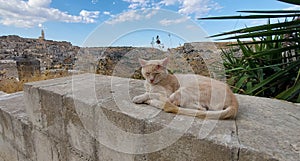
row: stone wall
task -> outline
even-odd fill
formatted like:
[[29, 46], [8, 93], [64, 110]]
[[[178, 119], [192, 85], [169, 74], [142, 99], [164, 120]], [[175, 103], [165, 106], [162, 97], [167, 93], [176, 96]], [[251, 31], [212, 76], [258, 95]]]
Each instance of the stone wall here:
[[227, 161], [277, 160], [284, 161], [298, 161], [300, 156], [300, 142], [299, 138], [300, 128], [300, 107], [291, 103], [278, 100], [248, 96], [237, 95], [240, 105], [240, 109], [236, 120], [217, 121], [200, 119], [166, 113], [150, 106], [144, 105], [136, 105], [131, 102], [131, 98], [143, 92], [143, 81], [92, 74], [85, 74], [76, 76], [26, 84], [24, 92], [1, 96], [0, 101], [0, 160], [9, 161], [80, 161], [84, 160], [95, 161], [99, 160], [108, 161], [114, 160], [119, 161], [161, 160], [196, 161], [201, 160], [218, 161], [222, 160]]

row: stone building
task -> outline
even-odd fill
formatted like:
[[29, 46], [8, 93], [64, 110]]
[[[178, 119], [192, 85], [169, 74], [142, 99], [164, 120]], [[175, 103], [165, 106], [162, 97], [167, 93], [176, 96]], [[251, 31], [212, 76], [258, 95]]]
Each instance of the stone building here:
[[45, 40], [45, 34], [43, 28], [41, 31], [41, 36], [37, 39], [41, 40]]
[[24, 56], [25, 57], [18, 58], [16, 62], [17, 66], [19, 80], [27, 80], [33, 77], [40, 76], [41, 72], [40, 67], [40, 61], [32, 57]]

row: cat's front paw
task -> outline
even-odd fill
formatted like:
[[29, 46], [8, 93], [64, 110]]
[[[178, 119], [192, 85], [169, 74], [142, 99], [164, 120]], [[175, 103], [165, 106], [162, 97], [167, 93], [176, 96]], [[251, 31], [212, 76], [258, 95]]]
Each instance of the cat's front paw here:
[[140, 104], [145, 102], [146, 101], [143, 96], [144, 95], [139, 95], [141, 96], [136, 96], [132, 99], [133, 103]]
[[177, 106], [180, 106], [181, 102], [180, 101], [180, 97], [178, 98], [176, 94], [177, 93], [173, 93], [169, 98], [169, 102]]
[[172, 100], [174, 101], [169, 101], [172, 103], [177, 106], [180, 106], [180, 101], [178, 100]]
[[168, 101], [164, 104], [163, 110], [164, 109], [165, 112], [172, 113], [178, 113], [179, 109], [177, 106]]

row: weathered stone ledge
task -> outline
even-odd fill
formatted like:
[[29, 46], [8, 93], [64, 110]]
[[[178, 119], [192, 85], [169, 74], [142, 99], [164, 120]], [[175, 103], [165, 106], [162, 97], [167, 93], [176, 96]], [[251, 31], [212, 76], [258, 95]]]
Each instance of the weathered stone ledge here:
[[26, 84], [23, 97], [23, 93], [0, 99], [0, 121], [1, 125], [0, 156], [2, 160], [20, 161], [27, 160], [41, 161], [56, 160], [146, 160], [190, 160], [236, 160], [283, 160], [300, 160], [300, 141], [299, 137], [300, 129], [300, 107], [291, 103], [278, 100], [239, 95], [237, 96], [240, 104], [240, 109], [236, 120], [217, 121], [211, 120], [205, 120], [165, 113], [150, 106], [132, 104], [130, 100], [133, 96], [143, 93], [143, 82], [138, 80], [132, 80], [121, 78], [89, 74], [84, 74], [71, 77]]

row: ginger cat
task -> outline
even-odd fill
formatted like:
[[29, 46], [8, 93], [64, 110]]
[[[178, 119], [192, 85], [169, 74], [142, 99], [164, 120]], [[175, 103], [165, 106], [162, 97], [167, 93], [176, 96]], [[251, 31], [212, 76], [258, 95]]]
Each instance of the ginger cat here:
[[227, 85], [220, 81], [210, 78], [198, 75], [190, 74], [177, 74], [175, 75], [169, 74], [167, 70], [168, 58], [161, 60], [151, 60], [147, 61], [139, 58], [139, 61], [142, 67], [142, 76], [146, 79], [145, 83], [146, 93], [133, 98], [133, 103], [145, 103], [164, 110], [164, 111], [179, 114], [192, 116], [209, 119], [233, 119], [236, 117], [238, 109], [238, 103], [235, 96]]

